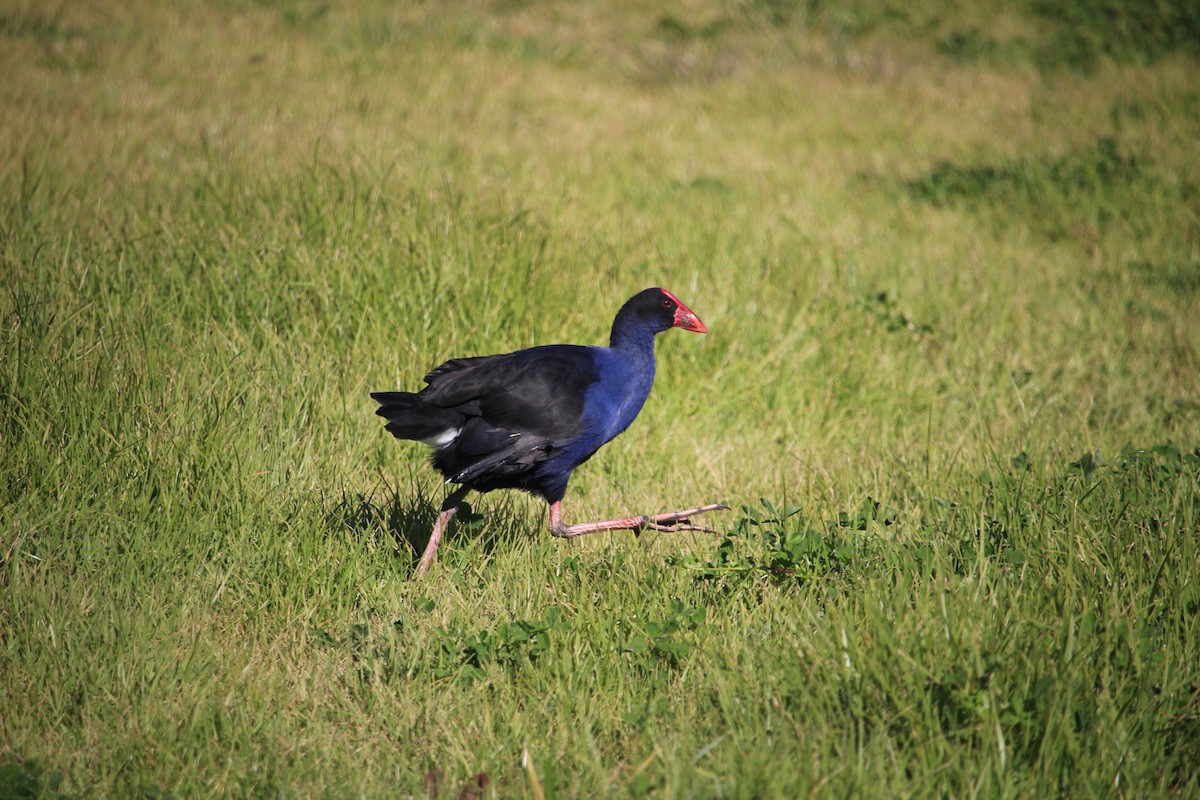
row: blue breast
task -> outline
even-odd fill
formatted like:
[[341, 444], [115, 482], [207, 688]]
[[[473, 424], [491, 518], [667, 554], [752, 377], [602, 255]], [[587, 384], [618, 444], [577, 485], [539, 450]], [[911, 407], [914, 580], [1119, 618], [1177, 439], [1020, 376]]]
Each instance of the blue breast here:
[[602, 446], [628, 428], [642, 408], [652, 387], [655, 375], [654, 330], [635, 328], [623, 332], [613, 347], [587, 347], [600, 378], [586, 389], [581, 419], [583, 431], [569, 440], [560, 442], [553, 455], [540, 464], [533, 479], [541, 493], [549, 499], [562, 497], [572, 471], [591, 457]]
[[629, 352], [607, 348], [596, 348], [595, 354], [601, 380], [591, 386], [585, 396], [583, 417], [588, 437], [595, 448], [603, 445], [628, 428], [642, 408], [652, 387], [655, 375], [655, 360], [652, 339], [649, 348], [643, 352]]

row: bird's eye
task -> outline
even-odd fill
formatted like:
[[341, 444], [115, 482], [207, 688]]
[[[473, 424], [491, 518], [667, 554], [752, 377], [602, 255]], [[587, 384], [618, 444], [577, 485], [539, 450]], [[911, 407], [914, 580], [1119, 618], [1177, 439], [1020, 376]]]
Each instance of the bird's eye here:
[[664, 298], [661, 302], [662, 308], [671, 308], [673, 304], [669, 298]]

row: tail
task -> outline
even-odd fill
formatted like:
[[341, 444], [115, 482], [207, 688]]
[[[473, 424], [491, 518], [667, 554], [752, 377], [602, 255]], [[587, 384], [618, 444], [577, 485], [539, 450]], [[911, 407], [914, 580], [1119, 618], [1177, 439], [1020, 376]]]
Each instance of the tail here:
[[444, 446], [455, 438], [464, 421], [460, 413], [434, 406], [420, 399], [416, 394], [407, 392], [374, 392], [369, 395], [381, 405], [375, 413], [389, 421], [385, 429], [398, 439], [421, 441], [434, 446]]

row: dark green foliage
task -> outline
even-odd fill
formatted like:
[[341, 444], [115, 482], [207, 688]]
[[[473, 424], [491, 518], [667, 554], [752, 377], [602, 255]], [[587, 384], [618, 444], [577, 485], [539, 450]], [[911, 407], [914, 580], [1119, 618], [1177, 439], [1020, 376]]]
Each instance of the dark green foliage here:
[[624, 646], [626, 651], [638, 657], [646, 657], [650, 670], [662, 666], [677, 666], [693, 649], [695, 638], [692, 634], [703, 637], [705, 613], [703, 609], [688, 607], [678, 600], [672, 600], [668, 614], [660, 621], [647, 621], [639, 625], [636, 633], [627, 639]]
[[562, 634], [570, 628], [561, 608], [550, 608], [544, 618], [536, 620], [517, 620], [501, 623], [494, 627], [469, 632], [456, 625], [443, 629], [441, 637], [430, 656], [433, 674], [438, 678], [455, 676], [468, 683], [483, 677], [487, 668], [493, 666], [504, 671], [511, 671], [533, 663], [550, 649], [552, 636]]
[[[858, 39], [871, 35], [908, 36], [933, 34], [935, 52], [952, 59], [1002, 66], [1030, 62], [1048, 73], [1064, 70], [1090, 74], [1104, 60], [1147, 64], [1174, 54], [1200, 56], [1200, 0], [1026, 0], [1022, 3], [976, 6], [968, 13], [953, 4], [911, 4], [856, 2], [831, 4], [817, 0], [759, 0], [751, 5], [761, 18], [775, 26], [803, 24], [819, 32]], [[1033, 23], [1031, 33], [1002, 38], [991, 33], [986, 21], [1005, 13], [1029, 16]]]
[[63, 775], [59, 770], [47, 773], [37, 760], [20, 760], [7, 757], [0, 765], [0, 797], [12, 800], [46, 800], [62, 796], [59, 791], [63, 780]]
[[1104, 137], [1098, 139], [1088, 148], [1057, 158], [1014, 161], [997, 165], [960, 166], [947, 162], [938, 163], [927, 175], [907, 182], [904, 186], [914, 198], [936, 204], [991, 200], [1037, 203], [1054, 199], [1051, 195], [1104, 191], [1113, 184], [1131, 182], [1138, 174], [1140, 167], [1137, 159], [1120, 154], [1115, 139]]
[[[561, 608], [551, 607], [542, 618], [534, 620], [517, 619], [484, 628], [472, 627], [456, 622], [440, 628], [432, 642], [418, 642], [407, 630], [416, 620], [402, 616], [386, 626], [371, 625], [373, 614], [368, 614], [366, 621], [354, 624], [340, 637], [320, 628], [313, 629], [313, 642], [317, 647], [344, 652], [355, 665], [363, 692], [379, 681], [423, 678], [437, 681], [453, 679], [466, 686], [486, 677], [490, 670], [513, 674], [535, 663], [551, 649], [553, 639], [569, 632], [572, 625]], [[413, 603], [411, 616], [418, 617], [432, 612], [437, 605], [432, 599], [423, 599]]]
[[34, 5], [16, 12], [0, 11], [0, 41], [26, 39], [34, 41], [42, 47], [39, 62], [42, 66], [64, 72], [88, 73], [98, 66], [98, 44], [86, 29], [63, 21], [64, 14], [61, 9], [46, 12]]
[[1143, 260], [1134, 261], [1128, 264], [1129, 271], [1139, 279], [1147, 284], [1158, 285], [1187, 297], [1194, 297], [1200, 293], [1200, 258], [1191, 260], [1182, 260], [1159, 263]]
[[1139, 217], [1150, 212], [1138, 205], [1137, 197], [1143, 192], [1179, 191], [1161, 186], [1159, 177], [1149, 169], [1149, 159], [1124, 153], [1112, 137], [1099, 137], [1090, 145], [1059, 156], [1031, 157], [986, 164], [963, 165], [942, 161], [922, 176], [901, 182], [899, 187], [913, 199], [936, 206], [989, 207], [1004, 212], [998, 219], [1008, 219], [1011, 224], [1030, 227], [1053, 239], [1079, 235], [1081, 230], [1102, 229], [1111, 224], [1134, 224]]
[[713, 39], [718, 37], [733, 24], [728, 18], [721, 17], [702, 25], [694, 26], [670, 14], [660, 17], [657, 26], [657, 32], [669, 40], [681, 41]]
[[1063, 3], [1052, 0], [1034, 0], [1030, 8], [1051, 26], [1053, 33], [1039, 51], [1039, 62], [1048, 67], [1090, 71], [1102, 58], [1147, 63], [1179, 51], [1194, 56], [1200, 55], [1200, 0], [1069, 0]]
[[62, 23], [61, 12], [47, 16], [32, 10], [26, 13], [0, 13], [0, 36], [7, 38], [29, 37], [47, 43], [64, 40], [81, 34], [81, 30]]
[[884, 326], [888, 332], [908, 331], [915, 334], [921, 335], [934, 333], [932, 326], [926, 323], [916, 323], [904, 312], [898, 309], [898, 300], [885, 292], [879, 292], [855, 302], [855, 307], [864, 311]]
[[869, 563], [878, 546], [870, 536], [880, 527], [894, 524], [895, 514], [881, 507], [877, 501], [868, 497], [854, 513], [839, 512], [836, 519], [827, 521], [818, 528], [807, 524], [799, 506], [789, 505], [778, 508], [766, 498], [760, 500], [762, 511], [751, 506], [743, 506], [742, 515], [734, 524], [732, 532], [722, 540], [712, 558], [705, 563], [689, 562], [688, 567], [696, 571], [700, 578], [728, 586], [730, 582], [763, 577], [777, 583], [783, 582], [825, 580], [845, 575], [852, 570], [869, 569]]
[[987, 33], [974, 25], [962, 30], [954, 30], [936, 39], [935, 50], [939, 54], [958, 61], [976, 62], [999, 66], [1019, 63], [1026, 59], [1030, 50], [1027, 43], [1016, 40], [1002, 40]]

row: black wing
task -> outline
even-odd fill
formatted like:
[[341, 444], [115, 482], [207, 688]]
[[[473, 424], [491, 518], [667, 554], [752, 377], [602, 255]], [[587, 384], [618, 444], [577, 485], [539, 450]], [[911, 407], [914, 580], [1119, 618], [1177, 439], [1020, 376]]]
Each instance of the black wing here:
[[416, 395], [422, 402], [434, 408], [455, 413], [463, 421], [456, 437], [434, 453], [434, 464], [451, 481], [469, 484], [481, 489], [515, 486], [527, 487], [522, 478], [564, 442], [584, 432], [582, 418], [587, 390], [601, 377], [591, 348], [558, 344], [502, 355], [450, 360], [431, 371], [426, 379], [429, 385]]
[[417, 395], [425, 402], [441, 409], [452, 409], [468, 417], [478, 417], [493, 427], [516, 433], [530, 433], [553, 439], [568, 438], [579, 433], [586, 393], [589, 387], [600, 379], [591, 348], [556, 344], [503, 355], [451, 360], [437, 367], [426, 376], [428, 386]]

